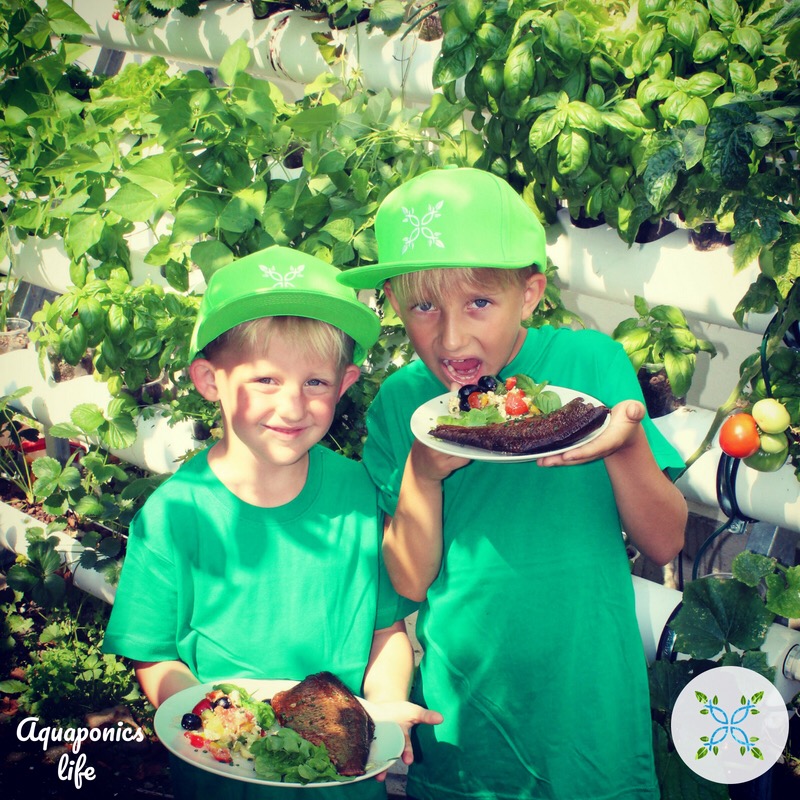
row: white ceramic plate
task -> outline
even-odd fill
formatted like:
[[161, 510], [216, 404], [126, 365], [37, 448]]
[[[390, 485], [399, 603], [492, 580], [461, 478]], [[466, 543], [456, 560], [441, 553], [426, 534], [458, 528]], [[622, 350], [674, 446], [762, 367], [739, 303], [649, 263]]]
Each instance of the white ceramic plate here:
[[271, 781], [260, 778], [255, 772], [252, 762], [245, 759], [235, 759], [233, 764], [218, 763], [209, 753], [195, 748], [190, 744], [180, 723], [183, 715], [188, 712], [218, 683], [231, 683], [244, 689], [258, 700], [268, 700], [276, 693], [294, 687], [299, 681], [287, 680], [260, 680], [237, 678], [229, 680], [197, 685], [172, 695], [157, 709], [154, 719], [155, 730], [159, 739], [170, 752], [179, 758], [203, 770], [237, 780], [276, 787], [313, 788], [333, 787], [372, 778], [392, 765], [401, 754], [404, 746], [404, 736], [400, 727], [396, 722], [380, 718], [380, 707], [358, 697], [375, 722], [375, 736], [371, 746], [365, 774], [345, 781], [334, 781], [305, 784]]
[[[450, 392], [438, 396], [420, 406], [413, 414], [410, 423], [412, 432], [417, 439], [433, 449], [451, 455], [481, 461], [510, 463], [530, 461], [572, 450], [589, 442], [600, 435], [610, 422], [609, 414], [602, 425], [579, 441], [568, 446], [534, 454], [512, 454], [492, 451], [476, 447], [458, 444], [438, 439], [430, 435], [429, 431], [435, 427], [437, 418], [449, 415], [449, 401], [455, 395]], [[555, 392], [561, 400], [563, 405], [575, 398], [581, 397], [588, 403], [595, 405], [603, 405], [600, 401], [585, 393], [562, 387], [548, 385], [545, 389]]]

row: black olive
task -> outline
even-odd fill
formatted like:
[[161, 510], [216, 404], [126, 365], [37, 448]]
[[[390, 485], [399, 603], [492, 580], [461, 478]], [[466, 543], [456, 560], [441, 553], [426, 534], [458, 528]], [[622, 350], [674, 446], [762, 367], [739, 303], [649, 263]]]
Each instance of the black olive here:
[[213, 707], [220, 706], [227, 709], [231, 707], [231, 703], [228, 696], [223, 696], [214, 701]]
[[490, 375], [486, 375], [481, 377], [478, 381], [478, 385], [481, 390], [485, 392], [493, 391], [496, 389], [498, 382], [494, 376]]
[[459, 405], [459, 409], [466, 412], [470, 410], [468, 399], [469, 395], [475, 392], [479, 392], [481, 391], [479, 386], [474, 384], [469, 384], [460, 387], [458, 391]]
[[201, 717], [193, 713], [187, 713], [182, 716], [181, 723], [181, 727], [186, 730], [196, 730], [202, 728], [202, 722]]

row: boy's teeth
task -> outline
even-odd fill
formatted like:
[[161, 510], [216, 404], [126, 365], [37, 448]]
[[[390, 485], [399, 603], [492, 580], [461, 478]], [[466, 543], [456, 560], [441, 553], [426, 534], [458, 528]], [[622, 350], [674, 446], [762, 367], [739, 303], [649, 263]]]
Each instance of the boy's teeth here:
[[444, 359], [443, 362], [445, 366], [455, 378], [465, 380], [473, 379], [476, 376], [481, 364], [480, 359], [470, 358], [471, 359], [453, 360]]

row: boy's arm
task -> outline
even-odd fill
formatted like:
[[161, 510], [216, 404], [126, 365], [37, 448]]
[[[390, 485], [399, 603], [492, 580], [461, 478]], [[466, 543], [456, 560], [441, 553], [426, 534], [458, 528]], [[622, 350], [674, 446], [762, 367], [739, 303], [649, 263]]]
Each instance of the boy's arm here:
[[654, 458], [641, 423], [645, 413], [645, 407], [637, 401], [629, 400], [617, 404], [611, 411], [611, 422], [602, 435], [585, 446], [560, 455], [539, 460], [540, 466], [563, 466], [582, 463], [603, 458], [611, 481], [623, 529], [637, 548], [649, 559], [660, 565], [666, 564], [676, 556], [683, 547], [688, 511], [685, 499], [680, 491], [661, 470]]
[[[410, 729], [417, 724], [438, 724], [443, 721], [442, 714], [407, 701], [413, 676], [414, 666], [413, 650], [403, 620], [399, 620], [390, 627], [374, 631], [372, 646], [364, 680], [364, 697], [371, 702], [381, 703], [383, 713], [400, 724], [406, 737], [402, 760], [407, 764], [413, 763], [413, 752], [410, 740]], [[386, 773], [382, 773], [377, 780], [385, 780]]]
[[442, 554], [442, 481], [453, 471], [469, 463], [469, 460], [443, 454], [415, 441], [407, 458], [394, 517], [386, 517], [383, 546], [383, 557], [393, 585], [398, 594], [418, 602], [424, 600], [429, 587], [439, 572]]
[[170, 696], [182, 690], [200, 683], [184, 662], [176, 661], [149, 662], [135, 661], [133, 663], [136, 677], [143, 691], [153, 706], [157, 708]]

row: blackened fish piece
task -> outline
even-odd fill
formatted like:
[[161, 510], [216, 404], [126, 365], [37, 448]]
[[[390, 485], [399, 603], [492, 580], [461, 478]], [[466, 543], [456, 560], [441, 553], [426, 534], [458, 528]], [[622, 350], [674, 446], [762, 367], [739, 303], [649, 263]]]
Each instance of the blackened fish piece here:
[[280, 724], [292, 729], [305, 739], [318, 746], [325, 744], [332, 763], [341, 776], [359, 776], [365, 773], [369, 752], [375, 729], [374, 722], [364, 707], [339, 678], [329, 672], [321, 672], [309, 676], [292, 688], [274, 695], [270, 702]]
[[610, 412], [605, 405], [593, 406], [581, 398], [575, 398], [557, 410], [545, 415], [497, 423], [484, 426], [469, 427], [454, 425], [438, 425], [430, 431], [430, 435], [445, 441], [513, 455], [527, 455], [541, 453], [568, 446], [577, 442], [601, 426]]

